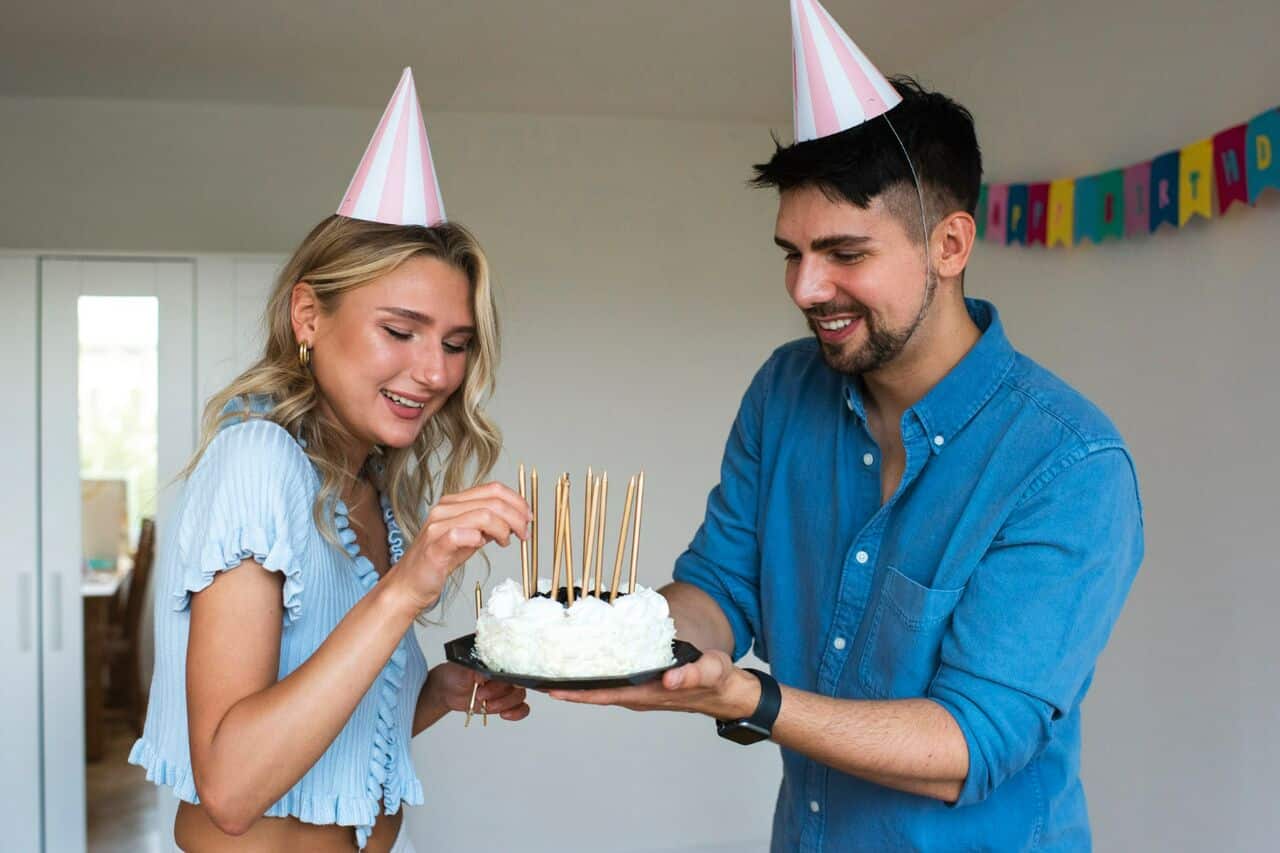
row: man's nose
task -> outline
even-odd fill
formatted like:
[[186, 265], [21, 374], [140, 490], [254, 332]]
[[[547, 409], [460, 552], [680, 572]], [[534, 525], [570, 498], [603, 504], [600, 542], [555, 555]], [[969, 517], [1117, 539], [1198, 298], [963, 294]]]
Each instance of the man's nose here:
[[801, 258], [794, 273], [791, 295], [798, 307], [805, 310], [830, 301], [833, 296], [833, 289], [819, 258]]

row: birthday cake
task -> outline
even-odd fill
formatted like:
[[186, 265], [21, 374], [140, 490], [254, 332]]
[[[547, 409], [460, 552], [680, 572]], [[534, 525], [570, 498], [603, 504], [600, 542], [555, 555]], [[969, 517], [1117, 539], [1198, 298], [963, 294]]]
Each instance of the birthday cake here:
[[[578, 596], [570, 607], [542, 595], [526, 598], [519, 583], [509, 578], [494, 589], [476, 621], [475, 655], [492, 671], [541, 677], [576, 678], [619, 676], [667, 667], [674, 663], [672, 647], [676, 629], [665, 598], [652, 589], [637, 585], [633, 593], [617, 597], [613, 603], [591, 595]], [[544, 580], [540, 591], [547, 592], [551, 585]]]

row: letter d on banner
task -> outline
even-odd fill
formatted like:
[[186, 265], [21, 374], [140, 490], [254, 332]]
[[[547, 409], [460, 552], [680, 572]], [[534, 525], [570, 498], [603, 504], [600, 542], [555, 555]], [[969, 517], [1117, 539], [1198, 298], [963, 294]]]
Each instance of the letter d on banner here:
[[1280, 108], [1267, 111], [1257, 116], [1248, 123], [1246, 143], [1247, 176], [1248, 184], [1249, 202], [1253, 205], [1264, 188], [1269, 187], [1280, 188], [1280, 163], [1277, 159], [1277, 147], [1280, 147]]

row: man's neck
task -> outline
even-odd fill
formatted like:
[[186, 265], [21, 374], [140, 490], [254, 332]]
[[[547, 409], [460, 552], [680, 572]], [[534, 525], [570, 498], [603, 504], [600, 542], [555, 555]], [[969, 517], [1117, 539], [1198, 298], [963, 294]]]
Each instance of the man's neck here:
[[896, 424], [904, 412], [920, 400], [957, 365], [980, 339], [981, 332], [968, 313], [961, 297], [944, 305], [937, 305], [901, 354], [887, 366], [861, 376], [869, 414], [873, 413], [882, 424]]

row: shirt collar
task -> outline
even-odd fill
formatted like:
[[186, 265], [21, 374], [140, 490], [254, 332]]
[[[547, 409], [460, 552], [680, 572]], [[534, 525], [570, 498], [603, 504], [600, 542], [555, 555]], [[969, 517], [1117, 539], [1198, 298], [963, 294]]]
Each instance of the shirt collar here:
[[[903, 425], [909, 424], [911, 415], [918, 421], [935, 455], [961, 430], [993, 395], [1012, 364], [1015, 353], [1004, 332], [997, 309], [991, 302], [975, 299], [965, 299], [966, 308], [982, 334], [972, 349], [914, 406], [904, 414]], [[856, 376], [848, 376], [843, 383], [843, 394], [846, 406], [865, 424], [866, 418], [860, 383]]]

